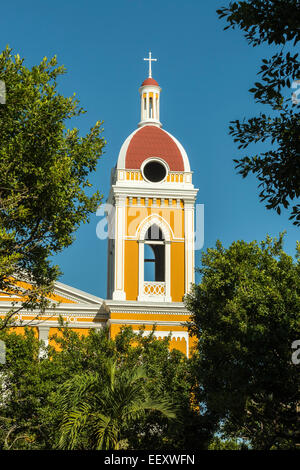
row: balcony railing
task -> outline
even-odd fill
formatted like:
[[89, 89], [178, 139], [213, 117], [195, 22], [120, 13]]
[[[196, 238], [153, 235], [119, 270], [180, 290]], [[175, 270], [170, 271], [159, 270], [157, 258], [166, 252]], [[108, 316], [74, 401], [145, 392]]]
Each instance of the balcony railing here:
[[143, 294], [144, 296], [155, 297], [161, 297], [165, 296], [165, 282], [164, 282], [145, 281], [143, 285]]

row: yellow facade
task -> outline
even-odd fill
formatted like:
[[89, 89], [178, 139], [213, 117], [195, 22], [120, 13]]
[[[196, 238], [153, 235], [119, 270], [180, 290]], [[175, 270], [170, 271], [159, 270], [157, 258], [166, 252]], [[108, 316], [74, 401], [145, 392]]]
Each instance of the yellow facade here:
[[[170, 349], [175, 348], [188, 355], [192, 352], [194, 340], [190, 338], [185, 324], [189, 319], [189, 314], [182, 301], [194, 280], [194, 208], [197, 192], [192, 183], [192, 174], [187, 154], [177, 139], [161, 128], [160, 115], [160, 86], [151, 76], [139, 88], [141, 119], [136, 130], [126, 139], [121, 148], [116, 166], [112, 172], [111, 187], [107, 202], [113, 210], [110, 222], [113, 228], [108, 245], [108, 294], [106, 300], [60, 283], [56, 284], [54, 293], [48, 297], [56, 307], [37, 316], [32, 312], [20, 311], [16, 317], [17, 327], [15, 331], [22, 333], [25, 324], [30, 324], [40, 338], [47, 343], [53, 334], [58, 333], [59, 317], [63, 318], [69, 328], [84, 336], [92, 328], [101, 328], [108, 324], [113, 339], [123, 325], [130, 325], [136, 332], [144, 325], [146, 335], [155, 326], [155, 335], [160, 339], [172, 334]], [[0, 295], [0, 317], [10, 310], [12, 300], [20, 303], [30, 285], [25, 282], [18, 285], [21, 291]], [[158, 229], [159, 236], [156, 240], [150, 233], [152, 225]]]

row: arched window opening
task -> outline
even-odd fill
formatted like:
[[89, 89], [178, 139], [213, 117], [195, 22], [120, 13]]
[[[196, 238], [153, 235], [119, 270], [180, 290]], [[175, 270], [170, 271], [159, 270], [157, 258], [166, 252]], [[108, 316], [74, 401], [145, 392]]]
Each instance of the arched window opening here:
[[153, 118], [153, 99], [151, 96], [149, 99], [149, 106], [150, 116], [148, 117]]
[[144, 281], [165, 282], [165, 249], [164, 238], [161, 229], [154, 223], [148, 230], [145, 237], [144, 258]]
[[167, 174], [167, 170], [165, 165], [161, 162], [157, 160], [150, 160], [143, 166], [142, 171], [144, 177], [148, 182], [152, 182], [156, 183], [161, 182], [164, 180]]
[[147, 231], [145, 236], [145, 240], [156, 240], [160, 241], [164, 240], [163, 233], [162, 235], [162, 231], [156, 224], [152, 224]]

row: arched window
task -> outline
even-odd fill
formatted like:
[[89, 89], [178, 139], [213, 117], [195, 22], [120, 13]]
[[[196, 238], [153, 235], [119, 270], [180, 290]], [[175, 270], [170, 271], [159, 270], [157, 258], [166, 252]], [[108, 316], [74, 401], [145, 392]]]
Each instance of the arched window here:
[[145, 237], [144, 258], [144, 280], [146, 281], [165, 282], [165, 247], [164, 238], [161, 229], [154, 223], [148, 230]]
[[149, 117], [152, 118], [153, 118], [153, 99], [151, 96], [149, 99]]
[[169, 227], [162, 218], [157, 217], [153, 217], [150, 225], [148, 221], [142, 226], [139, 239], [139, 283], [137, 300], [144, 301], [157, 301], [172, 302], [171, 293], [171, 233]]

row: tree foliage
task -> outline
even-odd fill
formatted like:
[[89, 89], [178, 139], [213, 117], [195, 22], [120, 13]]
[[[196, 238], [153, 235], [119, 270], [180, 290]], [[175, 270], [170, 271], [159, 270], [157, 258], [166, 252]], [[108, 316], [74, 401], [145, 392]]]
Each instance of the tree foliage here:
[[0, 398], [0, 448], [23, 449], [46, 449], [69, 448], [79, 449], [106, 448], [149, 449], [155, 450], [193, 448], [206, 449], [214, 432], [214, 424], [200, 416], [194, 400], [196, 384], [192, 362], [177, 350], [169, 351], [169, 339], [159, 340], [152, 334], [134, 333], [131, 328], [125, 328], [113, 339], [109, 338], [108, 331], [104, 329], [98, 332], [92, 330], [87, 337], [81, 336], [68, 328], [62, 327], [58, 334], [53, 336], [52, 345], [48, 347], [48, 357], [39, 355], [39, 343], [32, 330], [27, 329], [24, 337], [7, 329], [0, 332], [0, 338], [6, 342], [7, 356], [6, 364], [0, 366], [2, 384]]
[[202, 255], [202, 265], [199, 270], [202, 276], [201, 284], [193, 286], [193, 290], [186, 298], [186, 304], [191, 313], [190, 332], [197, 336], [196, 372], [199, 383], [199, 400], [203, 405], [203, 413], [211, 413], [219, 418], [220, 430], [226, 438], [242, 439], [255, 449], [294, 448], [300, 439], [297, 406], [300, 400], [300, 388], [299, 367], [292, 362], [292, 343], [300, 337], [300, 261], [296, 262], [282, 250], [282, 235], [279, 240], [268, 238], [260, 244], [256, 242], [247, 243], [243, 241], [235, 242], [226, 250], [219, 241], [214, 249], [209, 249]]
[[[286, 209], [300, 197], [300, 117], [299, 111], [300, 95], [297, 99], [297, 88], [300, 89], [300, 65], [298, 54], [293, 47], [298, 44], [300, 37], [300, 4], [298, 0], [247, 0], [249, 1], [230, 2], [228, 7], [224, 7], [217, 11], [220, 18], [225, 18], [228, 24], [225, 29], [238, 27], [243, 32], [249, 44], [255, 47], [264, 43], [278, 47], [278, 51], [270, 57], [263, 59], [259, 73], [260, 78], [250, 90], [256, 102], [270, 106], [269, 114], [260, 113], [258, 116], [247, 119], [232, 121], [229, 130], [235, 142], [239, 143], [238, 149], [246, 149], [251, 143], [265, 142], [270, 145], [270, 149], [259, 154], [245, 156], [240, 159], [235, 159], [236, 169], [245, 178], [250, 172], [257, 176], [261, 190], [259, 194], [261, 201], [266, 201], [266, 209], [274, 209], [280, 215], [282, 208]], [[290, 217], [295, 225], [300, 226], [300, 204], [293, 204]]]
[[[45, 293], [50, 291], [60, 270], [50, 262], [50, 257], [72, 243], [74, 234], [80, 223], [88, 220], [90, 213], [94, 212], [101, 198], [98, 191], [90, 195], [88, 175], [95, 170], [97, 162], [102, 153], [105, 142], [101, 135], [101, 123], [97, 122], [86, 136], [80, 137], [78, 128], [68, 129], [66, 125], [70, 119], [81, 116], [84, 112], [75, 96], [67, 97], [58, 92], [57, 83], [60, 76], [65, 73], [65, 67], [57, 65], [56, 56], [49, 60], [45, 57], [40, 64], [28, 69], [19, 55], [12, 55], [12, 50], [7, 47], [0, 55], [0, 78], [6, 85], [6, 103], [0, 105], [0, 291], [8, 293], [21, 293], [24, 299], [23, 306], [34, 308], [38, 304], [40, 309], [45, 305]], [[34, 284], [34, 288], [27, 289], [25, 284], [20, 284], [24, 279]]]
[[115, 360], [107, 359], [102, 365], [102, 373], [85, 373], [75, 376], [62, 386], [61, 406], [63, 411], [63, 422], [61, 427], [62, 431], [59, 443], [60, 448], [74, 449], [82, 439], [82, 435], [85, 435], [89, 448], [100, 450], [120, 449], [127, 440], [126, 431], [131, 424], [145, 416], [148, 411], [157, 411], [170, 419], [176, 417], [174, 406], [170, 399], [166, 400], [161, 396], [151, 396], [147, 387], [147, 383], [150, 379], [147, 375], [146, 370], [140, 366], [131, 368], [118, 366]]

